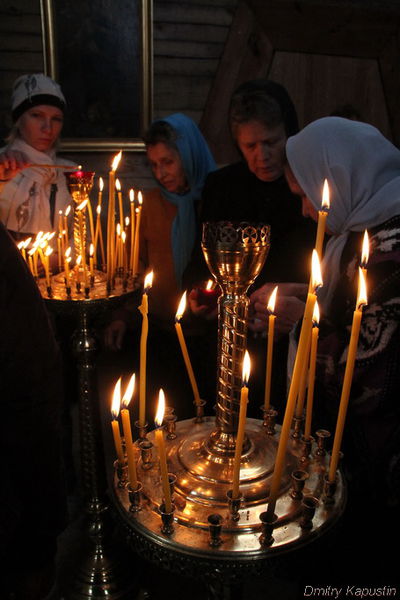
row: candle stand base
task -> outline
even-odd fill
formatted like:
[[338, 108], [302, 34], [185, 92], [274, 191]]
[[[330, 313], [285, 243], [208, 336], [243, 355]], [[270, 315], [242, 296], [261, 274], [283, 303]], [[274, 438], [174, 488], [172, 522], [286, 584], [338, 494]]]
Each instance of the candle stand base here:
[[[279, 557], [303, 548], [332, 529], [343, 512], [346, 494], [343, 480], [339, 471], [333, 502], [328, 505], [323, 503], [325, 475], [328, 468], [328, 457], [310, 458], [306, 466], [301, 461], [303, 445], [301, 440], [290, 438], [286, 465], [275, 510], [277, 521], [264, 523], [261, 516], [266, 511], [280, 429], [277, 424], [275, 436], [266, 435], [262, 419], [247, 419], [246, 431], [248, 444], [242, 456], [241, 471], [240, 502], [234, 511], [229, 496], [232, 487], [233, 457], [229, 450], [224, 454], [209, 441], [215, 436], [215, 418], [205, 416], [202, 423], [196, 423], [194, 419], [176, 422], [176, 439], [165, 439], [169, 472], [176, 475], [173, 492], [174, 512], [166, 532], [165, 527], [166, 516], [162, 514], [163, 496], [157, 457], [150, 469], [144, 462], [137, 447], [138, 477], [142, 484], [141, 512], [132, 513], [128, 490], [119, 488], [117, 475], [113, 484], [114, 505], [129, 544], [142, 557], [172, 571], [176, 569], [195, 579], [200, 579], [210, 587], [218, 573], [224, 588], [246, 576], [256, 576], [265, 571]], [[209, 598], [227, 598], [216, 594], [215, 588]], [[154, 432], [148, 432], [147, 439], [154, 442]], [[317, 501], [307, 502], [312, 497]]]

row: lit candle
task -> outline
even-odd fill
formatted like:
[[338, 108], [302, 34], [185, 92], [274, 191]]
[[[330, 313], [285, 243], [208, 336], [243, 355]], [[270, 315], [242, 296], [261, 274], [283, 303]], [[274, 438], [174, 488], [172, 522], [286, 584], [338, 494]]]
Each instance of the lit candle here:
[[114, 241], [115, 219], [115, 173], [118, 167], [122, 154], [121, 150], [113, 159], [111, 170], [109, 172], [109, 191], [107, 227], [107, 280], [110, 285], [113, 276], [114, 254]]
[[129, 193], [130, 203], [130, 259], [129, 269], [133, 272], [134, 256], [134, 250], [135, 228], [135, 209], [134, 194], [134, 190], [130, 189]]
[[95, 233], [93, 217], [93, 213], [91, 204], [90, 199], [88, 199], [87, 206], [88, 209], [89, 223], [91, 238], [91, 242], [94, 243], [95, 237]]
[[58, 259], [58, 264], [59, 272], [61, 271], [62, 265], [62, 249], [61, 244], [62, 234], [59, 233], [58, 238], [57, 236], [57, 241]]
[[84, 285], [86, 289], [88, 287], [87, 276], [87, 272], [85, 252], [85, 246], [84, 223], [84, 215], [83, 211], [87, 204], [89, 200], [85, 200], [77, 206], [76, 210], [77, 210], [79, 225], [80, 250], [81, 260], [83, 270], [84, 280]]
[[121, 390], [121, 378], [119, 378], [114, 388], [111, 412], [112, 416], [112, 422], [111, 420], [114, 442], [118, 461], [121, 465], [125, 464], [121, 438], [120, 433], [118, 418], [120, 408]]
[[31, 270], [33, 276], [37, 278], [37, 271], [35, 258], [36, 256], [36, 247], [33, 247], [32, 249], [28, 251], [28, 260]]
[[138, 308], [142, 315], [142, 325], [140, 343], [140, 369], [139, 392], [139, 425], [144, 428], [145, 424], [146, 394], [146, 374], [147, 352], [148, 322], [148, 290], [151, 288], [153, 279], [153, 270], [150, 273], [146, 275], [144, 282], [144, 291], [141, 304]]
[[65, 253], [64, 265], [65, 275], [65, 282], [68, 287], [69, 284], [69, 280], [70, 274], [69, 267], [69, 263], [71, 259], [71, 247], [68, 247]]
[[286, 452], [295, 406], [302, 366], [305, 359], [305, 355], [307, 350], [312, 326], [312, 317], [315, 304], [317, 300], [316, 293], [317, 289], [322, 285], [322, 279], [318, 254], [314, 248], [312, 256], [312, 274], [310, 282], [310, 288], [307, 297], [298, 346], [288, 396], [285, 413], [280, 436], [272, 479], [267, 511], [267, 516], [271, 520], [274, 514], [275, 507], [280, 485]]
[[76, 283], [78, 289], [80, 286], [81, 281], [80, 280], [80, 270], [82, 261], [82, 257], [83, 256], [79, 255], [78, 256], [76, 259], [76, 266], [75, 270], [76, 276]]
[[278, 286], [276, 286], [270, 296], [267, 308], [269, 312], [268, 332], [267, 355], [266, 369], [265, 390], [264, 409], [267, 410], [270, 408], [271, 380], [272, 370], [273, 343], [274, 339], [274, 331], [276, 315], [274, 313]]
[[124, 221], [124, 217], [123, 204], [121, 186], [119, 179], [116, 179], [116, 184], [115, 184], [117, 191], [118, 198], [119, 204], [119, 221], [121, 224], [121, 228]]
[[139, 230], [140, 226], [141, 214], [143, 199], [140, 191], [138, 194], [138, 206], [136, 209], [135, 228], [134, 247], [134, 251], [132, 271], [133, 275], [138, 273], [139, 249]]
[[181, 320], [186, 307], [186, 290], [181, 298], [175, 318], [175, 327], [187, 371], [192, 388], [193, 391], [195, 404], [198, 405], [201, 403], [200, 395], [189, 356], [186, 343], [183, 334], [181, 324]]
[[[364, 276], [364, 279], [366, 279], [367, 273], [367, 266], [369, 258], [369, 239], [367, 230], [365, 230], [363, 238], [361, 257], [360, 267]], [[358, 292], [359, 294], [359, 289]]]
[[102, 229], [101, 220], [101, 205], [99, 204], [96, 209], [97, 215], [96, 229], [95, 236], [95, 250], [96, 262], [97, 260], [97, 244], [99, 240], [100, 242], [101, 258], [102, 262], [101, 263], [103, 267], [106, 265], [105, 254]]
[[237, 499], [239, 496], [240, 472], [240, 468], [242, 451], [245, 431], [247, 406], [248, 402], [248, 383], [250, 372], [250, 359], [248, 351], [246, 350], [243, 362], [242, 375], [242, 384], [240, 400], [239, 420], [235, 446], [234, 466], [233, 473], [232, 499]]
[[318, 302], [316, 302], [313, 314], [313, 326], [311, 338], [310, 360], [308, 378], [308, 388], [306, 410], [306, 415], [304, 435], [305, 439], [309, 440], [311, 432], [313, 405], [316, 365], [317, 349], [319, 330], [319, 320], [320, 316]]
[[124, 272], [126, 272], [127, 264], [126, 244], [126, 232], [122, 230], [121, 235], [121, 243], [122, 263], [122, 267]]
[[335, 479], [343, 433], [349, 399], [356, 356], [362, 316], [362, 309], [367, 303], [367, 298], [366, 283], [363, 271], [359, 267], [359, 289], [357, 297], [356, 308], [353, 314], [353, 319], [345, 371], [341, 395], [338, 415], [333, 445], [329, 470], [329, 481], [334, 483]]
[[64, 216], [64, 225], [63, 229], [64, 243], [64, 247], [68, 245], [68, 241], [69, 237], [68, 232], [68, 217], [71, 211], [71, 205], [68, 205], [65, 211]]
[[134, 392], [135, 382], [135, 373], [131, 377], [126, 390], [122, 399], [122, 404], [121, 415], [124, 434], [126, 450], [127, 455], [129, 479], [132, 489], [136, 489], [138, 481], [137, 478], [136, 463], [131, 429], [130, 414], [128, 407]]
[[92, 243], [90, 245], [89, 256], [89, 260], [90, 276], [93, 283], [94, 281], [94, 257], [93, 259], [94, 251], [94, 244]]
[[322, 258], [322, 250], [325, 232], [326, 221], [328, 214], [330, 206], [329, 187], [326, 178], [324, 181], [322, 197], [321, 208], [318, 213], [318, 221], [315, 248], [317, 252], [320, 259]]
[[44, 264], [46, 279], [46, 283], [47, 287], [51, 287], [50, 273], [50, 269], [49, 258], [53, 251], [53, 249], [49, 246], [48, 245], [44, 253]]
[[101, 206], [102, 204], [102, 195], [104, 186], [104, 182], [102, 177], [99, 177], [99, 182], [98, 201], [98, 205]]
[[160, 388], [158, 407], [155, 419], [155, 423], [156, 427], [155, 432], [155, 440], [158, 448], [162, 487], [163, 491], [165, 510], [166, 513], [170, 513], [172, 509], [171, 495], [168, 474], [165, 445], [162, 426], [165, 408], [165, 398], [163, 390]]

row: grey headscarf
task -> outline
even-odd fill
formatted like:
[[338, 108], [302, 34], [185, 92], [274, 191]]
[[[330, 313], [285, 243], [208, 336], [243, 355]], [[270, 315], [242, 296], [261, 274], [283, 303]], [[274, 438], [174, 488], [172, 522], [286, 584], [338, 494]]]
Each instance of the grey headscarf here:
[[323, 271], [324, 285], [319, 298], [325, 310], [328, 309], [339, 274], [340, 258], [349, 233], [353, 231], [362, 231], [383, 223], [392, 217], [400, 214], [400, 151], [375, 128], [368, 124], [337, 117], [326, 117], [313, 122], [287, 141], [286, 151], [289, 164], [298, 182], [316, 210], [321, 208], [322, 190], [324, 179], [328, 180], [330, 191], [330, 209], [327, 221], [327, 227], [333, 235], [327, 245], [322, 267]]

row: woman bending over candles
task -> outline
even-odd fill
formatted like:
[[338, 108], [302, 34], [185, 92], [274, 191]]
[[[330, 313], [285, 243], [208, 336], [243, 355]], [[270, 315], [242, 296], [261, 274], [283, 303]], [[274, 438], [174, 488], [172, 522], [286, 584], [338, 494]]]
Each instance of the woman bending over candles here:
[[[371, 125], [335, 117], [327, 117], [310, 124], [286, 142], [287, 164], [285, 172], [291, 190], [302, 198], [303, 215], [316, 220], [321, 201], [321, 190], [324, 179], [328, 180], [331, 193], [331, 205], [326, 224], [330, 236], [322, 264], [324, 284], [318, 298], [321, 310], [313, 431], [322, 426], [334, 434], [348, 349], [353, 312], [355, 308], [363, 237], [367, 229], [370, 243], [369, 259], [366, 265], [368, 305], [364, 308], [342, 447], [344, 471], [349, 483], [349, 531], [348, 541], [364, 531], [366, 546], [373, 549], [374, 539], [382, 549], [385, 545], [384, 527], [389, 532], [391, 518], [397, 518], [400, 496], [400, 407], [399, 403], [400, 373], [400, 151]], [[370, 528], [367, 523], [371, 518], [381, 525]], [[361, 531], [355, 530], [357, 522]]]
[[[150, 127], [145, 137], [147, 156], [157, 187], [144, 193], [139, 234], [140, 244], [139, 254], [141, 275], [153, 269], [154, 275], [152, 287], [149, 293], [149, 310], [150, 326], [148, 346], [150, 353], [156, 349], [158, 368], [168, 375], [171, 371], [170, 361], [174, 354], [181, 355], [174, 331], [174, 319], [182, 292], [182, 275], [191, 255], [195, 238], [198, 206], [205, 179], [208, 173], [216, 168], [212, 155], [204, 138], [194, 121], [185, 115], [177, 113], [156, 121]], [[140, 327], [141, 316], [136, 306], [131, 306], [114, 313], [112, 321], [105, 331], [105, 345], [112, 350], [120, 350], [126, 330]], [[162, 383], [161, 387], [168, 389], [168, 385]]]
[[[8, 137], [7, 144], [0, 152], [0, 219], [14, 238], [19, 241], [35, 235], [40, 231], [49, 232], [56, 229], [59, 212], [64, 211], [71, 202], [63, 169], [49, 167], [57, 162], [56, 150], [63, 124], [66, 101], [58, 84], [44, 74], [31, 74], [19, 77], [15, 82], [12, 95], [12, 111], [13, 127]], [[62, 159], [63, 164], [73, 166], [72, 162]]]

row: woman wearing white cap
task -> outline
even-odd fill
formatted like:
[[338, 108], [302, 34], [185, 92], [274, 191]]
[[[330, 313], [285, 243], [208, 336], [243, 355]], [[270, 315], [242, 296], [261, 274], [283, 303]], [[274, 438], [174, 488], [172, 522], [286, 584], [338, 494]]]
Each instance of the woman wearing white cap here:
[[[12, 95], [12, 116], [14, 124], [8, 139], [8, 145], [0, 151], [0, 219], [15, 239], [22, 239], [42, 231], [53, 231], [55, 223], [55, 216], [65, 209], [71, 201], [63, 172], [59, 169], [41, 165], [57, 164], [56, 149], [63, 124], [66, 101], [59, 85], [50, 78], [42, 74], [30, 74], [19, 77], [15, 82]], [[73, 165], [73, 163], [63, 160], [63, 164]]]

